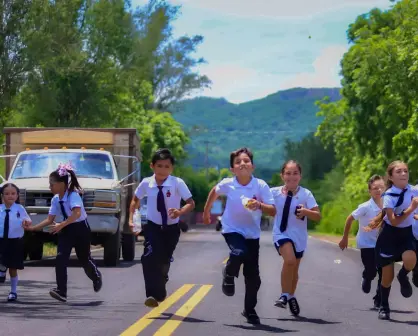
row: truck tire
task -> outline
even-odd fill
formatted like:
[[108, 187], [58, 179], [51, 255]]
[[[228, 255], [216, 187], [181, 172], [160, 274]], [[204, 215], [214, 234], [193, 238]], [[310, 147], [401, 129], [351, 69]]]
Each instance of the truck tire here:
[[127, 233], [123, 233], [122, 236], [122, 256], [124, 261], [133, 261], [135, 258], [135, 249], [136, 237], [132, 234]]
[[115, 234], [111, 234], [106, 237], [103, 245], [104, 251], [104, 265], [108, 267], [113, 267], [118, 265], [120, 257], [120, 248], [121, 244], [120, 231], [118, 230]]
[[29, 260], [41, 260], [43, 256], [43, 241], [34, 235], [27, 241], [26, 242], [25, 246], [24, 251], [26, 258], [29, 257]]

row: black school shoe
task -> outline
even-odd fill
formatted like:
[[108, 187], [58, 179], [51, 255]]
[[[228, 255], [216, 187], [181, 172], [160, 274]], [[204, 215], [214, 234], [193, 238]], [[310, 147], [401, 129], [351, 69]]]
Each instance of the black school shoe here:
[[6, 279], [6, 276], [0, 276], [0, 283], [4, 283]]
[[235, 293], [235, 285], [234, 278], [235, 277], [226, 275], [226, 268], [224, 268], [223, 271], [223, 276], [222, 289], [223, 293], [227, 296], [233, 296]]
[[411, 297], [413, 292], [411, 284], [410, 284], [408, 276], [400, 276], [398, 272], [397, 278], [400, 284], [400, 288], [402, 296], [403, 296], [406, 298], [407, 298]]
[[297, 299], [294, 297], [292, 297], [292, 298], [288, 300], [289, 305], [289, 309], [292, 315], [297, 316], [300, 314], [300, 308]]
[[17, 294], [12, 292], [10, 292], [7, 299], [8, 302], [13, 302], [17, 301]]
[[49, 295], [50, 293], [50, 296], [57, 300], [62, 302], [66, 302], [67, 300], [67, 295], [63, 293], [56, 288], [50, 290]]
[[278, 300], [277, 299], [274, 305], [277, 307], [284, 308], [288, 307], [287, 306], [288, 301], [287, 296], [283, 295], [282, 294]]
[[102, 275], [100, 271], [97, 271], [99, 275], [97, 279], [94, 281], [93, 282], [93, 288], [96, 293], [100, 291], [102, 287]]
[[243, 316], [247, 319], [247, 323], [255, 325], [259, 325], [260, 323], [260, 319], [255, 310], [253, 309], [254, 310], [248, 311], [248, 312], [244, 310], [242, 313], [242, 317]]
[[380, 307], [378, 315], [378, 319], [383, 320], [389, 320], [390, 318], [390, 311], [389, 307]]
[[362, 288], [363, 292], [367, 294], [370, 293], [371, 287], [371, 280], [368, 280], [363, 278], [362, 281]]

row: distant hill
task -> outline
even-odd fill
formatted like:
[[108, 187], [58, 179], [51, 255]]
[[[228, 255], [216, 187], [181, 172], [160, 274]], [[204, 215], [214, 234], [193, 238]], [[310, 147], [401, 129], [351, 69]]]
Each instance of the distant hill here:
[[208, 146], [208, 163], [210, 167], [224, 168], [229, 166], [229, 153], [233, 150], [243, 146], [249, 147], [254, 151], [256, 168], [264, 171], [264, 177], [272, 174], [267, 171], [276, 171], [281, 166], [283, 159], [283, 145], [285, 139], [299, 140], [310, 132], [315, 131], [321, 120], [316, 116], [317, 110], [315, 102], [327, 96], [333, 101], [340, 99], [339, 88], [322, 88], [316, 89], [294, 88], [272, 94], [264, 98], [239, 104], [233, 104], [222, 98], [215, 98], [201, 97], [183, 101], [174, 106], [171, 110], [175, 119], [183, 124], [185, 128], [191, 135], [192, 142], [189, 147], [189, 163], [196, 168], [205, 168], [205, 161], [206, 141]]

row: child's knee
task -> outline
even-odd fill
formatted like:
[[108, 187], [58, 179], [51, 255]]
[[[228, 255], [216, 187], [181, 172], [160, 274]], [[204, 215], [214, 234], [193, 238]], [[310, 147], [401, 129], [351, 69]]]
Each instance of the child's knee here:
[[288, 255], [283, 258], [284, 260], [284, 264], [288, 267], [296, 267], [297, 263], [297, 261], [296, 257], [291, 255]]
[[407, 251], [403, 253], [402, 258], [403, 263], [406, 270], [407, 269], [409, 271], [413, 269], [414, 269], [417, 260], [416, 253], [413, 251]]

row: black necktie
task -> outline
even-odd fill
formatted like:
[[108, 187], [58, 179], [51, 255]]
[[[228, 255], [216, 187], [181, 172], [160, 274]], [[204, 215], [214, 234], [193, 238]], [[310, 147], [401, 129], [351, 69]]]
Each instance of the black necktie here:
[[8, 239], [9, 233], [9, 217], [10, 209], [5, 209], [6, 213], [5, 219], [4, 222], [4, 226], [3, 237], [4, 239]]
[[283, 210], [282, 218], [280, 226], [280, 231], [283, 232], [285, 231], [287, 227], [288, 219], [290, 208], [291, 203], [293, 194], [291, 191], [288, 191], [287, 196]]
[[160, 212], [162, 219], [162, 224], [163, 226], [167, 225], [167, 213], [164, 196], [163, 191], [163, 186], [158, 186], [159, 192], [158, 190], [157, 199], [157, 211]]
[[59, 201], [62, 214], [62, 215], [65, 221], [66, 220], [68, 219], [68, 217], [64, 207], [64, 201], [60, 200], [62, 201]]

